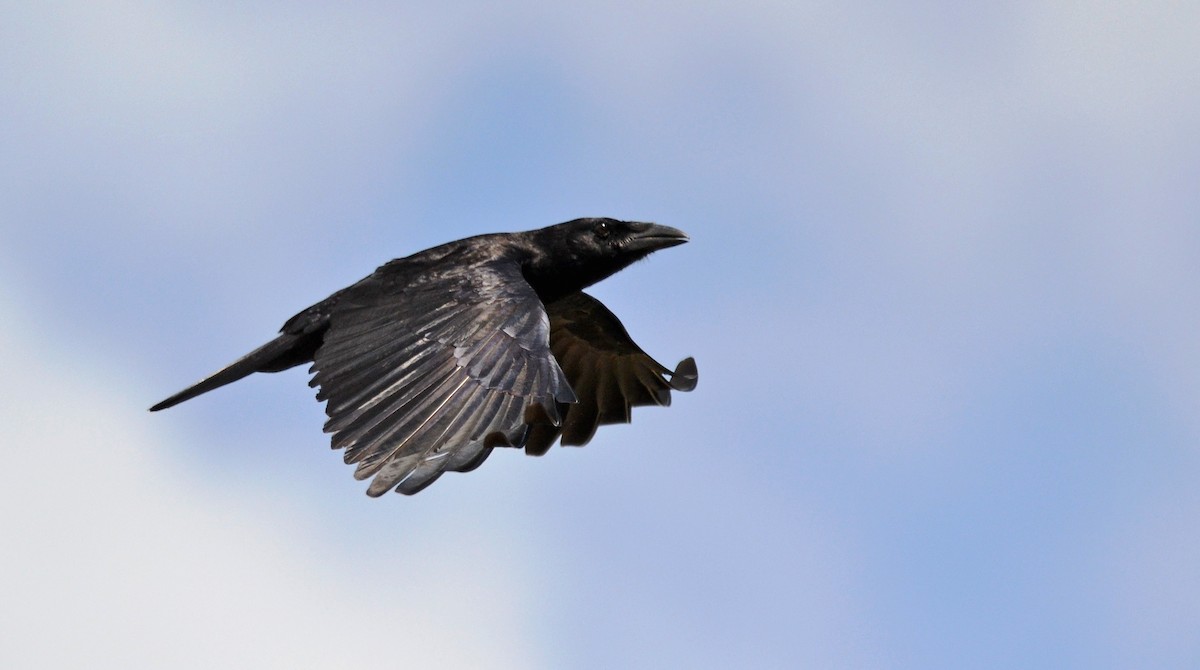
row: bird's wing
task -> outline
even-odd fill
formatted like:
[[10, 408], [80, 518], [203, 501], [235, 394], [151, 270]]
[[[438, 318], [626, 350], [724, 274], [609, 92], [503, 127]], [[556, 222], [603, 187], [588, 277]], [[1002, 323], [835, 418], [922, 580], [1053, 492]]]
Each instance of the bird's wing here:
[[558, 426], [547, 420], [533, 426], [525, 446], [527, 454], [544, 455], [561, 432], [563, 446], [582, 446], [591, 439], [599, 425], [631, 422], [631, 407], [647, 405], [670, 405], [672, 390], [687, 392], [695, 388], [698, 376], [694, 358], [686, 358], [672, 371], [660, 364], [644, 352], [631, 338], [616, 316], [597, 300], [584, 293], [576, 293], [548, 305], [551, 349], [566, 375], [578, 403], [559, 407], [562, 419]]
[[525, 419], [532, 407], [543, 420], [557, 421], [557, 406], [575, 401], [571, 389], [549, 348], [549, 320], [544, 307], [515, 264], [496, 264], [449, 270], [408, 282], [383, 282], [343, 296], [330, 316], [330, 327], [314, 357], [312, 386], [321, 386], [317, 398], [327, 401], [325, 431], [333, 434], [332, 447], [344, 449], [345, 462], [357, 464], [356, 479], [374, 478], [367, 493], [375, 497], [393, 488], [404, 495], [418, 492], [447, 470], [466, 471], [478, 466], [496, 445], [522, 446], [527, 429]]

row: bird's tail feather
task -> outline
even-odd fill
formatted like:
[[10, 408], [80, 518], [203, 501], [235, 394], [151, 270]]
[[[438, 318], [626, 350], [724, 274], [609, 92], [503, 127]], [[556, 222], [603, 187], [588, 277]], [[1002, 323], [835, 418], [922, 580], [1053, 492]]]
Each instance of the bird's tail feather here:
[[[168, 408], [207, 392], [238, 380], [258, 371], [277, 371], [303, 361], [290, 362], [291, 356], [297, 343], [303, 337], [295, 334], [283, 333], [276, 338], [201, 381], [152, 406], [149, 411], [157, 411]], [[281, 360], [286, 361], [291, 364], [280, 365]]]

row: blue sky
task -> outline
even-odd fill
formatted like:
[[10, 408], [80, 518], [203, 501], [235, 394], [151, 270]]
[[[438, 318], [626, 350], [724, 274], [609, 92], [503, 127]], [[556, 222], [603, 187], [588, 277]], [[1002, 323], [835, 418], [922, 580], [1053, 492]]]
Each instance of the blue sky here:
[[[871, 3], [571, 3], [358, 5], [116, 2], [3, 5], [0, 14], [0, 336], [7, 378], [0, 395], [8, 458], [0, 478], [0, 529], [11, 545], [0, 559], [0, 665], [143, 667], [418, 665], [457, 667], [1195, 668], [1200, 661], [1200, 374], [1200, 51], [1194, 39], [1200, 8], [1186, 3], [921, 3], [883, 8]], [[694, 354], [702, 382], [669, 409], [637, 411], [634, 426], [606, 428], [587, 449], [556, 449], [540, 460], [499, 452], [473, 474], [447, 476], [419, 496], [369, 500], [320, 430], [324, 417], [301, 370], [252, 378], [159, 415], [144, 408], [265, 341], [287, 317], [393, 258], [472, 233], [529, 229], [588, 214], [652, 220], [682, 228], [693, 237], [595, 288], [647, 351], [667, 364]]]

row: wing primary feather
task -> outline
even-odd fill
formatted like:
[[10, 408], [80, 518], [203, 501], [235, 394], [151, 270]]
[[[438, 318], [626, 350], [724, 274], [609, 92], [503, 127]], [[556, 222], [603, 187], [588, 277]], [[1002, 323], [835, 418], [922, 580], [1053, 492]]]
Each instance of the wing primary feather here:
[[643, 387], [647, 390], [650, 395], [653, 402], [661, 406], [669, 406], [671, 402], [670, 386], [663, 379], [660, 375], [649, 369], [641, 367], [635, 367], [636, 374]]
[[353, 415], [342, 429], [335, 433], [334, 442], [336, 447], [345, 447], [347, 462], [353, 462], [358, 459], [358, 454], [371, 445], [375, 444], [381, 436], [404, 425], [406, 415], [416, 404], [436, 393], [454, 374], [454, 367], [442, 365], [419, 381], [419, 385], [406, 389], [404, 396], [391, 403], [379, 404], [363, 413]]
[[[325, 432], [337, 432], [344, 440], [352, 436], [357, 430], [368, 428], [409, 400], [420, 395], [432, 387], [443, 382], [454, 370], [453, 366], [447, 359], [431, 360], [405, 375], [405, 383], [402, 388], [397, 389], [401, 394], [393, 403], [379, 402], [368, 408], [350, 406], [332, 416], [326, 423]], [[344, 430], [347, 434], [342, 436]]]
[[405, 393], [412, 383], [428, 372], [444, 365], [444, 361], [438, 359], [435, 352], [431, 350], [407, 361], [363, 387], [361, 392], [348, 396], [345, 402], [334, 407], [334, 412], [352, 406], [359, 411], [365, 411], [398, 393]]
[[399, 480], [395, 488], [397, 492], [407, 495], [415, 494], [426, 487], [438, 478], [449, 463], [456, 451], [466, 446], [463, 440], [462, 430], [465, 424], [469, 424], [471, 416], [469, 409], [483, 389], [477, 385], [463, 395], [462, 400], [456, 403], [458, 411], [450, 416], [450, 419], [436, 436], [428, 435], [423, 437], [422, 441], [434, 445], [424, 451], [424, 455], [416, 467]]
[[509, 381], [514, 373], [514, 369], [518, 369], [523, 366], [524, 362], [519, 355], [509, 355], [501, 358], [494, 363], [493, 367], [489, 370], [481, 377], [481, 381], [487, 388], [492, 389], [503, 388]]
[[[422, 437], [426, 427], [449, 416], [441, 410], [455, 399], [455, 393], [465, 384], [469, 382], [469, 378], [463, 377], [454, 386], [430, 397], [437, 399], [438, 405], [426, 413], [419, 414], [425, 417], [411, 428], [405, 427], [388, 426], [378, 434], [369, 436], [369, 443], [379, 445], [388, 444], [368, 454], [362, 460], [358, 468], [368, 476], [388, 462], [398, 456], [406, 457], [423, 453], [422, 444], [423, 440], [415, 440], [418, 436]], [[395, 441], [391, 439], [402, 433], [403, 437]], [[416, 449], [409, 449], [410, 445]]]
[[468, 472], [478, 467], [489, 456], [493, 449], [493, 447], [486, 446], [482, 441], [476, 441], [470, 443], [467, 447], [455, 453], [452, 457], [451, 462], [447, 464], [445, 469], [448, 471], [463, 472]]
[[387, 350], [378, 356], [373, 355], [368, 359], [350, 359], [340, 360], [336, 357], [324, 357], [325, 352], [321, 350], [321, 361], [317, 373], [310, 382], [310, 386], [323, 386], [322, 393], [330, 386], [347, 387], [358, 385], [369, 385], [375, 383], [381, 370], [388, 370], [404, 360], [404, 366], [411, 366], [411, 361], [418, 360], [437, 351], [435, 347], [421, 346], [419, 339], [401, 346], [398, 340], [395, 346], [383, 345]]
[[688, 357], [678, 363], [675, 369], [671, 374], [671, 385], [674, 390], [685, 392], [690, 392], [696, 388], [698, 380], [698, 371], [694, 358]]
[[[354, 378], [341, 379], [339, 398], [330, 400], [326, 412], [331, 416], [335, 416], [349, 409], [359, 408], [364, 409], [368, 406], [367, 400], [371, 397], [382, 399], [391, 391], [399, 389], [441, 362], [437, 357], [438, 352], [432, 348], [426, 348], [374, 378], [366, 372]], [[322, 390], [322, 394], [333, 385], [328, 384]], [[370, 405], [376, 404], [379, 400], [374, 400]]]
[[627, 406], [632, 406], [640, 404], [654, 403], [655, 399], [649, 395], [636, 377], [634, 369], [636, 364], [626, 357], [618, 357], [613, 361], [614, 371], [620, 393], [624, 399]]

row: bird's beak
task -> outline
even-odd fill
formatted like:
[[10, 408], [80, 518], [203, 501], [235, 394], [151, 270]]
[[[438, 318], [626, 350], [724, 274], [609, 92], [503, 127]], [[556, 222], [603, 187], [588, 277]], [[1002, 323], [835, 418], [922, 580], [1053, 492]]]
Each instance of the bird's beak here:
[[627, 242], [627, 249], [637, 251], [643, 251], [647, 253], [679, 245], [689, 241], [688, 236], [681, 230], [668, 226], [650, 223], [642, 223], [636, 226]]

